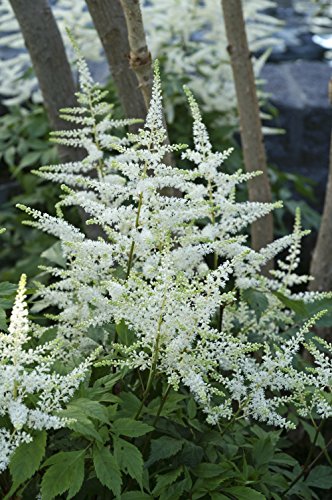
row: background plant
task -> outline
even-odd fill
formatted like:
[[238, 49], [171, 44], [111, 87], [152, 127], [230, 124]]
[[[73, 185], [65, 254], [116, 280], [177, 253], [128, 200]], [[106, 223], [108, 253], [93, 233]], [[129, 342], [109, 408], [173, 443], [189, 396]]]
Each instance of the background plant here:
[[[172, 0], [171, 4], [167, 2], [142, 2], [142, 11], [150, 49], [154, 58], [158, 57], [165, 69], [167, 91], [165, 95], [166, 104], [165, 111], [169, 122], [174, 120], [174, 107], [183, 101], [181, 88], [184, 83], [188, 83], [201, 103], [204, 111], [218, 113], [218, 124], [234, 122], [235, 118], [236, 100], [228, 54], [226, 50], [227, 45], [220, 4], [211, 0], [204, 2], [187, 2], [187, 0]], [[0, 5], [1, 9], [1, 19], [0, 30], [3, 34], [0, 40], [2, 45], [11, 51], [10, 57], [0, 61], [1, 76], [0, 93], [9, 97], [4, 101], [10, 104], [23, 102], [31, 97], [35, 101], [41, 101], [37, 81], [32, 72], [28, 53], [24, 51], [24, 43], [8, 0], [2, 0]], [[101, 60], [101, 44], [93, 28], [84, 0], [72, 2], [65, 0], [52, 1], [52, 9], [60, 30], [65, 41], [65, 26], [69, 27], [82, 49], [83, 55], [92, 60]], [[262, 11], [275, 4], [269, 0], [247, 0], [244, 5], [250, 48], [254, 51], [271, 45], [274, 41], [273, 35], [279, 23], [273, 18]], [[70, 60], [74, 59], [70, 45], [66, 43], [66, 49]], [[256, 74], [258, 74], [264, 60], [264, 56], [256, 65]]]

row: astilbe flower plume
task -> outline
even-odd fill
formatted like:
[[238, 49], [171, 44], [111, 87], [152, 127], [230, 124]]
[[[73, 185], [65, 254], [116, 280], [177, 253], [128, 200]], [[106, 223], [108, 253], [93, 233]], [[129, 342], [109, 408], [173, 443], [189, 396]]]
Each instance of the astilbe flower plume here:
[[[78, 97], [81, 107], [65, 111], [64, 116], [82, 128], [57, 134], [57, 140], [66, 145], [87, 148], [87, 157], [80, 162], [44, 167], [37, 173], [44, 178], [63, 185], [64, 195], [57, 207], [58, 218], [22, 207], [33, 219], [29, 223], [60, 238], [65, 266], [43, 268], [56, 278], [50, 286], [40, 287], [38, 294], [44, 306], [58, 306], [58, 335], [67, 350], [67, 357], [88, 352], [99, 342], [103, 345], [106, 357], [104, 364], [149, 371], [148, 384], [157, 376], [164, 376], [175, 389], [183, 385], [191, 391], [212, 424], [231, 417], [235, 403], [243, 415], [277, 426], [292, 427], [291, 422], [279, 412], [281, 405], [293, 403], [304, 416], [315, 410], [325, 416], [331, 412], [324, 396], [331, 386], [325, 374], [331, 370], [331, 360], [317, 353], [316, 344], [307, 347], [317, 360], [314, 371], [296, 368], [296, 359], [305, 342], [305, 335], [312, 323], [306, 324], [299, 332], [287, 333], [294, 324], [294, 313], [279, 300], [277, 293], [292, 299], [313, 300], [313, 294], [295, 294], [291, 287], [309, 279], [296, 275], [300, 241], [306, 232], [302, 230], [298, 212], [293, 234], [279, 239], [257, 252], [249, 247], [245, 230], [250, 224], [281, 205], [237, 201], [236, 187], [259, 173], [226, 173], [222, 165], [232, 151], [214, 152], [197, 104], [189, 89], [185, 89], [193, 118], [193, 147], [167, 144], [162, 115], [162, 96], [159, 69], [156, 63], [151, 104], [144, 126], [136, 134], [130, 133], [123, 138], [113, 135], [112, 129], [125, 124], [112, 118], [110, 107], [103, 102], [104, 95], [93, 82], [87, 66], [79, 55], [81, 87]], [[91, 217], [90, 222], [100, 227], [99, 239], [91, 240], [84, 233], [64, 220], [64, 210], [71, 205], [80, 206]], [[268, 278], [261, 274], [261, 267], [289, 247], [289, 255]], [[133, 342], [125, 344], [111, 332], [123, 324], [132, 334]], [[182, 152], [177, 167], [166, 163], [165, 157]], [[258, 314], [250, 298], [253, 292], [264, 302]], [[170, 187], [182, 196], [169, 196]], [[97, 176], [88, 176], [95, 169]]]
[[32, 326], [28, 318], [28, 310], [26, 300], [26, 276], [22, 275], [20, 281], [7, 332], [0, 332], [0, 417], [1, 421], [0, 432], [0, 472], [6, 468], [15, 449], [22, 443], [32, 441], [34, 432], [44, 429], [57, 429], [63, 427], [67, 424], [66, 419], [60, 418], [57, 414], [71, 398], [80, 384], [86, 376], [93, 357], [90, 357], [65, 375], [58, 374], [53, 368], [54, 363], [62, 358], [58, 342], [50, 342], [33, 346]]

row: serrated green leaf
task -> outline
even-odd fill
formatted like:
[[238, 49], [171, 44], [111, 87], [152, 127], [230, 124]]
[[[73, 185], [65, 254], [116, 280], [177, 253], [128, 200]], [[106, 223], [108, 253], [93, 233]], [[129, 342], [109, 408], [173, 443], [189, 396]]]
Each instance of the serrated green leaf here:
[[319, 465], [312, 470], [309, 475], [305, 482], [306, 486], [314, 487], [327, 490], [332, 488], [332, 467], [330, 466]]
[[78, 450], [80, 451], [60, 452], [50, 458], [45, 462], [45, 466], [51, 465], [50, 466], [44, 475], [41, 484], [41, 491], [43, 500], [51, 500], [68, 490], [67, 500], [72, 498], [77, 494], [81, 487], [84, 479], [84, 466], [85, 450]]
[[140, 400], [136, 395], [131, 392], [121, 392], [120, 396], [119, 396], [121, 400], [121, 409], [119, 412], [119, 416], [123, 417], [127, 417], [133, 418], [133, 417], [137, 412], [141, 405], [141, 401]]
[[164, 492], [160, 495], [160, 500], [179, 500], [182, 496], [185, 491], [187, 491], [188, 486], [189, 486], [187, 477], [186, 478], [182, 480], [169, 486], [169, 488]]
[[93, 449], [93, 461], [97, 478], [103, 486], [105, 486], [111, 490], [116, 497], [116, 498], [120, 498], [122, 481], [121, 476], [120, 469], [114, 457], [108, 448], [104, 447], [100, 448], [96, 446]]
[[266, 500], [264, 495], [261, 493], [251, 488], [242, 486], [233, 486], [235, 487], [224, 488], [224, 493], [230, 493], [235, 496], [237, 500]]
[[[95, 440], [101, 443], [103, 442], [103, 441], [92, 422], [87, 418], [82, 417], [78, 420], [67, 423], [67, 427], [72, 430], [80, 434], [86, 438], [91, 438], [89, 439]], [[68, 417], [71, 418], [75, 418], [72, 413], [72, 417]]]
[[76, 409], [84, 415], [88, 417], [96, 419], [104, 423], [109, 423], [108, 413], [106, 407], [100, 403], [86, 398], [80, 398], [73, 401], [69, 404], [67, 408], [75, 410]]
[[155, 488], [154, 489], [152, 494], [157, 495], [161, 494], [164, 489], [175, 482], [181, 474], [182, 472], [182, 468], [177, 468], [177, 469], [161, 475], [157, 475], [156, 484]]
[[154, 430], [154, 428], [146, 423], [142, 422], [129, 418], [121, 418], [114, 421], [111, 430], [118, 435], [123, 435], [129, 437], [138, 437], [146, 434]]
[[202, 463], [195, 467], [192, 472], [196, 476], [202, 478], [210, 478], [215, 477], [219, 475], [223, 472], [222, 466], [220, 464], [206, 463]]
[[168, 458], [177, 454], [183, 447], [184, 441], [176, 439], [166, 436], [162, 436], [162, 437], [151, 441], [151, 446], [149, 459], [146, 463], [146, 467], [148, 467], [160, 460]]
[[141, 452], [132, 444], [120, 438], [116, 438], [114, 441], [114, 453], [116, 460], [119, 465], [121, 470], [135, 479], [142, 489], [143, 469], [143, 458]]
[[121, 496], [121, 500], [153, 500], [154, 496], [153, 498], [152, 496], [147, 494], [140, 491], [131, 491], [125, 493]]
[[24, 443], [17, 448], [11, 459], [9, 468], [13, 481], [13, 486], [8, 495], [12, 495], [18, 487], [33, 476], [38, 469], [45, 453], [47, 435], [45, 431], [43, 431], [38, 433], [30, 443]]

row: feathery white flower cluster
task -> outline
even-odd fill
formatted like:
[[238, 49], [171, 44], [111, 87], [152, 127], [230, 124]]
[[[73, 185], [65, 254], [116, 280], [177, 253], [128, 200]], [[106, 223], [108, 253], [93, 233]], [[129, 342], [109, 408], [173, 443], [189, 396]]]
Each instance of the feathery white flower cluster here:
[[26, 276], [22, 274], [11, 316], [7, 334], [0, 332], [0, 416], [1, 420], [0, 435], [0, 472], [6, 468], [15, 449], [22, 443], [32, 441], [33, 431], [45, 429], [57, 429], [66, 425], [67, 421], [56, 414], [71, 398], [81, 382], [85, 379], [92, 361], [93, 357], [88, 358], [76, 368], [64, 375], [57, 373], [53, 368], [54, 363], [60, 360], [62, 356], [58, 341], [34, 345], [33, 339], [30, 334], [31, 328], [28, 318], [28, 311], [26, 301]]
[[[293, 313], [279, 300], [276, 292], [291, 299], [299, 297], [289, 288], [308, 279], [295, 275], [298, 262], [299, 242], [306, 232], [301, 230], [299, 213], [296, 219], [294, 233], [272, 243], [258, 252], [248, 246], [245, 230], [253, 222], [280, 204], [237, 202], [236, 187], [256, 175], [239, 172], [228, 174], [221, 169], [230, 152], [214, 152], [197, 105], [190, 91], [186, 91], [193, 117], [193, 148], [167, 144], [162, 118], [161, 83], [157, 64], [150, 108], [144, 127], [135, 134], [127, 134], [125, 139], [113, 138], [111, 128], [123, 124], [106, 115], [98, 88], [93, 83], [86, 66], [79, 60], [82, 88], [78, 98], [82, 107], [66, 113], [70, 120], [81, 125], [81, 129], [57, 135], [62, 144], [87, 147], [88, 155], [82, 162], [45, 167], [38, 174], [49, 180], [65, 184], [63, 198], [58, 206], [59, 218], [53, 218], [30, 209], [25, 209], [35, 220], [30, 223], [60, 238], [66, 266], [46, 268], [56, 278], [50, 286], [40, 288], [39, 294], [45, 304], [58, 306], [59, 338], [68, 346], [68, 355], [92, 348], [94, 342], [103, 344], [110, 364], [150, 371], [150, 379], [162, 373], [173, 387], [187, 386], [206, 413], [211, 424], [231, 416], [235, 402], [243, 414], [274, 425], [290, 427], [291, 423], [279, 411], [286, 402], [295, 404], [303, 415], [315, 410], [325, 415], [329, 413], [328, 404], [324, 405], [326, 391], [330, 388], [331, 360], [315, 352], [315, 344], [307, 347], [314, 355], [316, 366], [313, 371], [296, 367], [296, 357], [305, 342], [305, 334], [311, 322], [296, 334]], [[63, 219], [63, 210], [70, 205], [81, 206], [101, 229], [101, 235], [95, 242]], [[260, 271], [269, 260], [289, 247], [289, 256], [268, 279]], [[165, 162], [169, 154], [180, 155], [181, 150], [181, 156], [176, 167]], [[121, 325], [129, 330], [126, 340], [121, 337]], [[95, 169], [99, 176], [87, 177], [86, 172]], [[310, 293], [301, 299], [312, 300]]]

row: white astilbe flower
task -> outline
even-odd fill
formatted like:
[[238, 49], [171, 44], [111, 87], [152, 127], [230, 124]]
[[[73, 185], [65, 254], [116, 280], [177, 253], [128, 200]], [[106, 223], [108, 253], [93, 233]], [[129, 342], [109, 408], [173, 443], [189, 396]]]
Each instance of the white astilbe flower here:
[[296, 272], [300, 262], [301, 246], [301, 241], [304, 236], [310, 233], [310, 231], [303, 231], [301, 228], [301, 218], [300, 209], [297, 207], [296, 213], [293, 234], [293, 240], [289, 250], [289, 253], [284, 261], [278, 260], [277, 264], [278, 268], [270, 273], [281, 283], [286, 291], [295, 285], [306, 283], [312, 279], [310, 276], [304, 276], [306, 275], [299, 276]]
[[86, 378], [93, 356], [88, 358], [76, 368], [64, 375], [60, 375], [53, 370], [53, 364], [62, 357], [58, 342], [51, 342], [32, 348], [31, 327], [28, 318], [28, 311], [26, 301], [26, 277], [22, 274], [12, 312], [8, 329], [8, 333], [0, 333], [0, 417], [5, 418], [9, 422], [0, 428], [0, 472], [6, 468], [15, 449], [22, 443], [32, 441], [33, 431], [45, 429], [57, 429], [66, 425], [66, 420], [57, 416], [57, 414], [71, 398], [82, 381]]
[[[38, 174], [49, 180], [65, 184], [57, 218], [29, 209], [25, 209], [34, 219], [32, 223], [60, 239], [64, 266], [45, 268], [54, 278], [51, 285], [38, 288], [39, 308], [51, 306], [58, 308], [58, 339], [63, 343], [63, 357], [84, 356], [98, 344], [102, 344], [107, 355], [106, 364], [148, 371], [150, 382], [157, 374], [163, 375], [174, 388], [185, 387], [193, 394], [211, 424], [232, 417], [234, 405], [244, 416], [277, 426], [292, 426], [280, 409], [291, 402], [303, 416], [317, 410], [323, 415], [329, 414], [327, 401], [329, 362], [311, 347], [315, 359], [314, 372], [296, 367], [296, 358], [303, 348], [311, 322], [302, 330], [296, 326], [295, 312], [283, 304], [300, 300], [309, 302], [326, 296], [303, 295], [292, 290], [293, 285], [303, 284], [308, 278], [296, 275], [300, 240], [306, 233], [300, 228], [300, 217], [297, 213], [293, 234], [279, 239], [259, 251], [252, 250], [248, 244], [248, 225], [280, 205], [237, 201], [237, 186], [255, 176], [239, 171], [228, 175], [223, 166], [231, 151], [215, 152], [195, 100], [187, 88], [186, 92], [193, 117], [193, 147], [168, 144], [162, 117], [162, 96], [159, 69], [156, 64], [151, 104], [145, 124], [136, 134], [130, 133], [123, 139], [113, 139], [112, 128], [120, 124], [97, 113], [88, 103], [88, 96], [96, 89], [82, 60], [78, 66], [81, 75], [80, 108], [65, 113], [69, 119], [84, 128], [57, 134], [66, 145], [81, 145], [82, 138], [89, 140], [88, 155], [80, 164], [57, 165], [42, 169]], [[94, 241], [64, 221], [67, 206], [80, 206], [101, 229], [99, 238]], [[260, 271], [268, 262], [289, 248], [288, 256], [268, 278]], [[18, 406], [11, 411], [18, 422], [26, 417]], [[123, 327], [131, 332], [124, 341], [120, 334]], [[103, 109], [102, 95], [97, 93], [98, 109]], [[97, 171], [97, 176], [85, 174]], [[173, 154], [173, 162], [166, 161]]]

